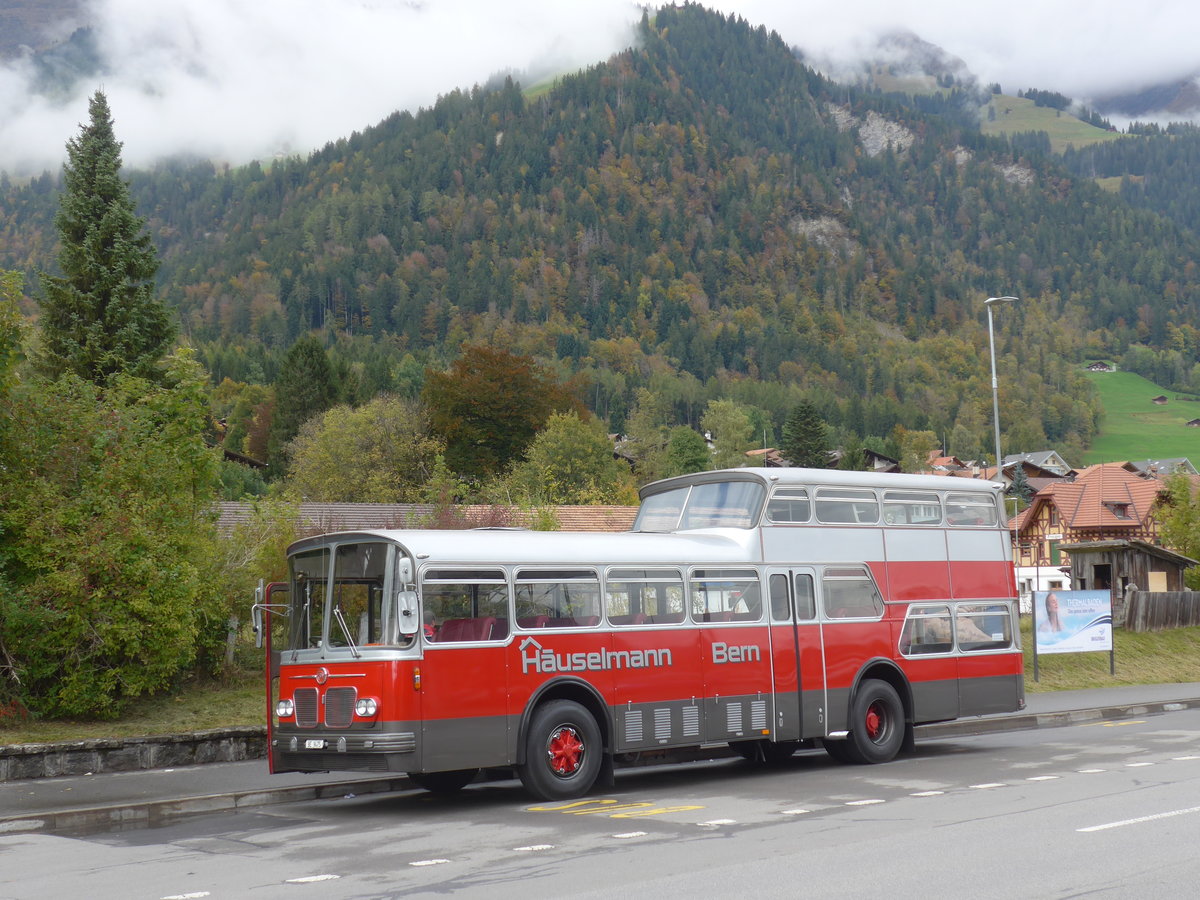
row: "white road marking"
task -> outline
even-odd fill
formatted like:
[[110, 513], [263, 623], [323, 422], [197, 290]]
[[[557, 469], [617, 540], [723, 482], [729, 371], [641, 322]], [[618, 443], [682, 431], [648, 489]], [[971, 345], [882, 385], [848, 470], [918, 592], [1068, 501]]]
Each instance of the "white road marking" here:
[[970, 785], [970, 789], [980, 790], [984, 790], [997, 788], [1007, 786], [1003, 783], [982, 783], [980, 784]]
[[863, 799], [865, 800], [849, 801], [845, 805], [849, 806], [862, 806], [886, 803], [886, 801], [882, 799]]
[[632, 832], [613, 834], [612, 837], [616, 839], [630, 839], [647, 835], [647, 833], [643, 831], [636, 831]]
[[939, 790], [928, 790], [910, 794], [910, 796], [917, 797], [930, 797], [942, 795], [946, 792]]
[[725, 825], [736, 824], [736, 820], [730, 819], [715, 819], [697, 823], [699, 826], [706, 827], [715, 827]]
[[309, 876], [291, 879], [287, 879], [285, 883], [292, 884], [301, 884], [322, 882], [339, 879], [340, 876], [333, 874], [323, 874], [321, 875]]
[[1145, 816], [1077, 829], [1078, 832], [1087, 833], [1101, 831], [1131, 825], [1144, 823], [1177, 816], [1200, 812], [1200, 807], [1190, 807], [1192, 808], [1181, 809]]
[[532, 845], [513, 848], [515, 852], [536, 852], [554, 849], [554, 845], [546, 844], [540, 844], [536, 845]]
[[429, 859], [410, 862], [409, 865], [415, 867], [422, 867], [449, 863], [450, 859], [440, 858], [432, 858], [434, 859]]
[[175, 895], [169, 895], [159, 899], [161, 900], [198, 900], [210, 896], [210, 893], [206, 891], [202, 891], [198, 892], [193, 892]]
[[1126, 763], [1126, 767], [1143, 767], [1152, 766], [1154, 763], [1146, 762], [1133, 762], [1131, 763]]
[[1060, 778], [1060, 776], [1054, 775], [1043, 775], [1039, 776], [1033, 776], [1026, 779], [1026, 780], [1035, 782], [1042, 781], [1056, 780]]
[[782, 815], [793, 816], [802, 815], [811, 812], [807, 809], [789, 809], [781, 812]]

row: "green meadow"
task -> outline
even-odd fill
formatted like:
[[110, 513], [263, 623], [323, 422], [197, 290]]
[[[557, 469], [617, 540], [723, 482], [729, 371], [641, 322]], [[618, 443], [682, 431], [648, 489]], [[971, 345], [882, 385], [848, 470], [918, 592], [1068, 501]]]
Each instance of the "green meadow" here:
[[[1090, 450], [1086, 452], [1082, 464], [1182, 457], [1187, 457], [1196, 465], [1200, 465], [1200, 427], [1187, 427], [1187, 422], [1200, 417], [1200, 397], [1169, 391], [1138, 375], [1120, 371], [1107, 373], [1086, 373], [1100, 394], [1104, 413], [1097, 436]], [[1151, 401], [1158, 396], [1168, 397], [1167, 402], [1159, 406]]]
[[992, 97], [989, 105], [995, 112], [995, 118], [986, 112], [980, 126], [983, 133], [991, 135], [1044, 132], [1048, 134], [1053, 152], [1061, 152], [1069, 146], [1082, 147], [1097, 142], [1118, 139], [1121, 135], [1089, 124], [1066, 112], [1061, 112], [1053, 108], [1036, 106], [1033, 100], [1000, 94]]

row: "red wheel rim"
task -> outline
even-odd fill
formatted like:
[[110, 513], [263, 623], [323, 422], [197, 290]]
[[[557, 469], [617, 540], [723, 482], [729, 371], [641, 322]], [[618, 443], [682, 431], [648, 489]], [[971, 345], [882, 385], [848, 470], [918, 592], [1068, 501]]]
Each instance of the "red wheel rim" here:
[[877, 741], [882, 737], [886, 727], [887, 717], [886, 711], [881, 703], [877, 702], [869, 705], [865, 720], [865, 727], [867, 735], [872, 741]]
[[547, 761], [554, 774], [563, 777], [571, 776], [578, 771], [582, 763], [585, 747], [578, 731], [573, 726], [565, 725], [557, 728], [552, 732], [547, 745]]

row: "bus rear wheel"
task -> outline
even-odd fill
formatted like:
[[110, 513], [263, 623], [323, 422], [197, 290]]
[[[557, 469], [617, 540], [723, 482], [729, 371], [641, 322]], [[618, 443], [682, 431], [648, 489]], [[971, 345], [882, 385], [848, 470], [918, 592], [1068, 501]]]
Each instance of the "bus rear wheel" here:
[[592, 787], [600, 771], [603, 749], [599, 728], [590, 712], [580, 704], [567, 700], [553, 700], [539, 707], [533, 715], [526, 738], [525, 761], [519, 768], [518, 774], [526, 790], [539, 800], [556, 800], [580, 797]]
[[896, 690], [887, 682], [872, 679], [864, 681], [857, 692], [851, 713], [851, 727], [846, 750], [853, 761], [865, 764], [881, 763], [891, 760], [899, 753], [905, 737], [905, 723], [902, 703]]
[[424, 773], [408, 773], [408, 777], [415, 785], [432, 793], [443, 795], [457, 793], [476, 778], [480, 769], [471, 769]]

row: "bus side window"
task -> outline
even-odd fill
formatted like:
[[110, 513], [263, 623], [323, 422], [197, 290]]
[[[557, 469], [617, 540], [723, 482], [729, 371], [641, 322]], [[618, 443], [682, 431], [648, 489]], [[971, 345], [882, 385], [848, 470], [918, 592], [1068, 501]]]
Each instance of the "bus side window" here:
[[854, 618], [877, 618], [883, 615], [883, 602], [878, 590], [867, 571], [859, 568], [830, 568], [825, 570], [822, 580], [825, 615], [831, 619]]
[[812, 620], [816, 618], [815, 596], [813, 578], [808, 574], [797, 574], [794, 580], [796, 604], [796, 616], [798, 620]]
[[900, 652], [907, 655], [918, 655], [948, 653], [953, 649], [953, 635], [949, 607], [942, 606], [911, 609], [903, 630], [900, 643]]
[[780, 622], [792, 621], [787, 587], [787, 579], [785, 575], [779, 574], [770, 575], [769, 585], [770, 601], [773, 621]]

